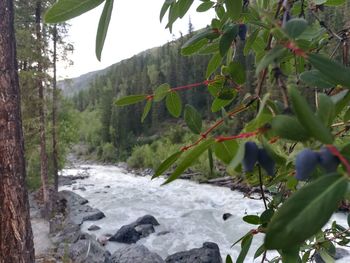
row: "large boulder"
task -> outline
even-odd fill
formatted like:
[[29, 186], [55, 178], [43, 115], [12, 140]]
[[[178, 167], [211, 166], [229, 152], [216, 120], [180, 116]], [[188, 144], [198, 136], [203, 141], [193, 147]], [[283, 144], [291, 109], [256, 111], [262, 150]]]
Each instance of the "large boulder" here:
[[128, 244], [135, 243], [141, 238], [143, 238], [149, 236], [150, 234], [155, 232], [154, 226], [155, 226], [159, 225], [158, 221], [152, 216], [150, 215], [146, 215], [144, 216], [139, 218], [134, 222], [130, 224], [122, 226], [109, 240], [110, 241], [114, 241], [122, 243], [126, 243]]
[[159, 222], [151, 215], [147, 215], [143, 216], [137, 219], [135, 223], [138, 225], [143, 225], [150, 224], [154, 226], [158, 226], [159, 224]]
[[219, 248], [217, 244], [212, 242], [205, 242], [202, 247], [203, 248], [195, 248], [188, 251], [180, 252], [174, 254], [167, 257], [165, 260], [166, 263], [222, 263], [222, 259], [221, 257]]
[[122, 243], [126, 243], [128, 244], [135, 243], [140, 239], [141, 235], [140, 233], [136, 231], [134, 226], [132, 225], [124, 225], [126, 226], [122, 226], [117, 232], [117, 233], [110, 238], [109, 241], [114, 241]]
[[110, 263], [110, 256], [111, 256], [110, 252], [106, 250], [96, 241], [94, 237], [91, 236], [84, 233], [78, 241], [72, 244], [67, 245], [62, 242], [58, 248], [58, 255], [60, 259], [69, 258], [72, 262], [79, 263]]
[[137, 244], [134, 244], [121, 249], [120, 249], [113, 253], [113, 254], [110, 260], [111, 263], [164, 263], [164, 260], [157, 254], [149, 251], [145, 246]]
[[88, 200], [75, 193], [70, 191], [65, 190], [60, 192], [59, 193], [59, 201], [62, 202], [65, 200], [67, 208], [67, 216], [71, 219], [69, 220], [73, 222], [76, 224], [80, 225], [85, 221], [95, 221], [101, 219], [105, 217], [104, 213], [99, 210], [100, 209], [92, 208], [91, 206], [87, 205], [88, 201]]

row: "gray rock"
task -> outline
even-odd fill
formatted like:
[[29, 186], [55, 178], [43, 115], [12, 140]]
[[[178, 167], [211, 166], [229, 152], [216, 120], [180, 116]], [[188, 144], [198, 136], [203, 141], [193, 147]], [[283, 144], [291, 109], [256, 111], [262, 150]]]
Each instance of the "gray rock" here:
[[157, 232], [157, 236], [160, 236], [165, 235], [170, 233], [170, 231], [162, 231], [158, 233]]
[[188, 251], [180, 252], [174, 254], [167, 257], [165, 260], [166, 263], [222, 263], [222, 259], [220, 253], [219, 246], [215, 243], [209, 242], [205, 242], [202, 248], [198, 248], [192, 249]]
[[90, 231], [95, 231], [101, 229], [99, 226], [92, 224], [94, 225], [92, 225], [87, 229]]
[[223, 216], [223, 220], [225, 221], [233, 215], [230, 213], [224, 213]]
[[151, 234], [155, 232], [155, 230], [153, 226], [155, 226], [159, 225], [158, 221], [152, 216], [150, 215], [146, 215], [144, 216], [139, 218], [134, 222], [128, 225], [126, 225], [120, 228], [115, 235], [112, 236], [109, 240], [128, 244], [135, 243], [141, 238], [146, 237]]
[[58, 249], [58, 253], [62, 259], [63, 258], [68, 256], [72, 262], [79, 263], [106, 263], [110, 262], [110, 258], [111, 254], [102, 247], [94, 238], [90, 236], [85, 234], [83, 239], [81, 239], [74, 243], [69, 245], [62, 243]]
[[75, 193], [70, 191], [65, 190], [60, 192], [59, 193], [59, 197], [62, 202], [62, 199], [66, 200], [66, 203], [68, 216], [73, 223], [80, 225], [85, 221], [95, 221], [105, 217], [104, 213], [99, 210], [95, 208], [93, 208], [86, 204], [89, 202], [84, 198]]
[[159, 224], [159, 222], [151, 215], [147, 215], [143, 216], [137, 219], [135, 223], [136, 223], [136, 225], [150, 224], [154, 226], [160, 225]]
[[164, 260], [157, 254], [149, 251], [145, 246], [136, 244], [118, 250], [112, 255], [111, 259], [111, 263], [164, 263]]
[[136, 228], [132, 225], [125, 225], [120, 228], [115, 235], [112, 236], [109, 240], [128, 244], [135, 243], [141, 238], [141, 234], [134, 229]]
[[150, 234], [155, 232], [155, 230], [153, 226], [154, 225], [148, 224], [141, 224], [143, 225], [139, 225], [135, 227], [135, 230], [140, 234], [140, 238], [143, 238], [149, 236]]

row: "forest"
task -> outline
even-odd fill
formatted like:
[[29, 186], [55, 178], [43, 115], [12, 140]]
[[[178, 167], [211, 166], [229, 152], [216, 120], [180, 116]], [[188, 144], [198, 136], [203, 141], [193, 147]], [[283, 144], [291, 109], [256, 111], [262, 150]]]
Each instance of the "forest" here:
[[[80, 238], [60, 240], [55, 248], [56, 258], [65, 262], [90, 262], [75, 255], [80, 240], [89, 239], [88, 256], [91, 244], [104, 255], [95, 261], [116, 260], [118, 252], [106, 254], [104, 246], [108, 241], [119, 241], [117, 233], [102, 241], [92, 236], [84, 237], [82, 223], [90, 220], [75, 214], [73, 210], [86, 212], [72, 205], [66, 191], [86, 191], [87, 183], [77, 187], [59, 184], [65, 172], [69, 170], [71, 156], [91, 167], [84, 170], [81, 180], [94, 176], [83, 174], [89, 169], [97, 169], [126, 163], [127, 168], [150, 169], [150, 180], [163, 180], [161, 185], [168, 185], [187, 172], [200, 175], [198, 182], [229, 177], [250, 186], [244, 197], [260, 202], [262, 209], [252, 212], [246, 207], [241, 219], [250, 227], [230, 244], [241, 248], [218, 256], [217, 262], [243, 262], [257, 257], [262, 262], [319, 262], [334, 262], [340, 247], [347, 247], [350, 241], [349, 198], [350, 150], [348, 139], [350, 112], [350, 89], [349, 50], [350, 22], [348, 17], [350, 2], [345, 0], [285, 1], [202, 0], [198, 1], [166, 0], [160, 8], [160, 20], [166, 20], [168, 30], [194, 6], [197, 12], [215, 11], [206, 28], [195, 29], [189, 19], [187, 32], [175, 40], [142, 52], [98, 72], [72, 80], [57, 81], [57, 63], [71, 64], [70, 56], [75, 46], [69, 42], [69, 20], [103, 4], [103, 8], [96, 36], [96, 56], [100, 60], [107, 33], [113, 7], [114, 0], [87, 0], [82, 2], [65, 0], [0, 1], [0, 93], [0, 222], [0, 262], [35, 262], [33, 236], [29, 211], [37, 199], [41, 218], [50, 225], [51, 236], [71, 231], [72, 225]], [[150, 262], [175, 262], [171, 254], [156, 255]], [[345, 214], [338, 218], [348, 226], [341, 225], [332, 218], [345, 209]], [[105, 215], [99, 210], [94, 216], [101, 220]], [[136, 229], [140, 218], [130, 225]], [[150, 235], [139, 232], [138, 238]], [[252, 245], [253, 240], [260, 242], [260, 246]], [[90, 213], [92, 208], [83, 207]], [[73, 222], [76, 215], [79, 223]]]

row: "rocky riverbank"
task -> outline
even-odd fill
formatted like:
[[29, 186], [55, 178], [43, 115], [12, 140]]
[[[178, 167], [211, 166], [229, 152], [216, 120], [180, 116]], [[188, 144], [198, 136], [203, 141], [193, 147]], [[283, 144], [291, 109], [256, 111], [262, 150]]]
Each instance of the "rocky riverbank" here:
[[[208, 242], [204, 243], [202, 248], [195, 248], [188, 251], [178, 252], [163, 259], [158, 255], [140, 244], [135, 244], [139, 239], [144, 238], [155, 232], [154, 227], [160, 224], [152, 215], [146, 215], [136, 220], [128, 225], [123, 226], [112, 236], [96, 236], [92, 234], [83, 233], [80, 228], [81, 224], [86, 221], [97, 221], [105, 216], [103, 212], [88, 205], [88, 200], [73, 192], [65, 190], [59, 192], [58, 201], [58, 214], [50, 220], [49, 237], [45, 242], [50, 243], [50, 249], [46, 250], [44, 254], [38, 255], [37, 262], [60, 262], [91, 263], [198, 263], [221, 263], [222, 261], [218, 245], [214, 243]], [[104, 247], [107, 242], [117, 242], [130, 244], [116, 251], [112, 254]], [[91, 231], [99, 226], [93, 225]]]

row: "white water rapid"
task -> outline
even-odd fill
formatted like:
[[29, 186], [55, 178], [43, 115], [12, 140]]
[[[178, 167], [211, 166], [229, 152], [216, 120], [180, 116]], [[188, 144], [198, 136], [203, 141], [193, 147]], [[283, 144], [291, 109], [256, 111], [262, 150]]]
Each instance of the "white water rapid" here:
[[[95, 222], [87, 221], [82, 226], [82, 230], [98, 236], [106, 234], [114, 234], [121, 226], [131, 223], [143, 215], [151, 214], [159, 221], [160, 225], [156, 227], [156, 232], [138, 241], [152, 251], [157, 253], [163, 258], [173, 253], [199, 247], [206, 241], [218, 243], [223, 260], [228, 253], [235, 260], [240, 252], [240, 243], [231, 248], [231, 244], [255, 227], [242, 221], [242, 217], [247, 214], [255, 214], [260, 213], [264, 210], [262, 201], [245, 198], [242, 193], [231, 190], [227, 188], [195, 183], [187, 180], [178, 180], [166, 186], [160, 186], [164, 180], [163, 178], [152, 180], [148, 177], [135, 176], [115, 166], [89, 165], [83, 165], [76, 168], [63, 170], [63, 175], [72, 175], [79, 174], [84, 168], [88, 172], [89, 178], [82, 180], [78, 180], [76, 184], [60, 187], [60, 190], [71, 190], [83, 186], [87, 191], [73, 190], [78, 194], [89, 200], [90, 206], [100, 209], [107, 217]], [[253, 262], [253, 256], [257, 248], [262, 244], [263, 236], [259, 233], [255, 237], [245, 262]], [[333, 217], [341, 225], [347, 226], [345, 214], [338, 214]], [[112, 253], [117, 248], [125, 245], [114, 242], [108, 242], [107, 249]], [[86, 229], [93, 224], [100, 226], [100, 230], [91, 232]], [[225, 222], [222, 218], [223, 213], [230, 213], [234, 215]], [[346, 257], [336, 262], [350, 262], [350, 257]], [[170, 232], [161, 236], [156, 234], [163, 231]]]

